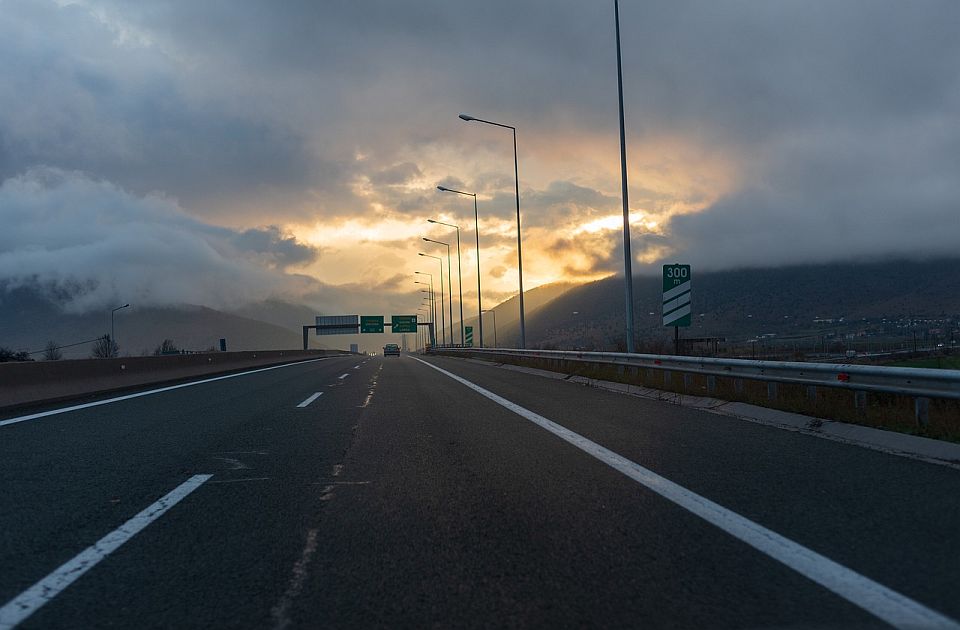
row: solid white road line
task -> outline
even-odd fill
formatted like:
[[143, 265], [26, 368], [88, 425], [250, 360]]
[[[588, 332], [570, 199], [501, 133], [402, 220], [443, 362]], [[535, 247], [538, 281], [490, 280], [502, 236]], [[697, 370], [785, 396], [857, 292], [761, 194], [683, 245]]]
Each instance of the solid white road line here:
[[0, 420], [0, 427], [45, 417], [108, 404], [169, 391], [247, 375], [271, 370], [306, 364], [336, 357], [323, 357], [321, 358], [285, 364], [236, 373], [194, 381], [126, 395], [98, 401], [76, 405], [4, 420]]
[[296, 406], [299, 408], [305, 408], [313, 402], [323, 394], [323, 392], [316, 392]]
[[349, 374], [347, 373], [345, 373], [338, 377], [339, 380], [342, 380], [349, 376]]
[[557, 436], [665, 498], [808, 578], [869, 613], [897, 628], [946, 628], [960, 630], [959, 623], [933, 610], [766, 528], [667, 479], [554, 422], [448, 371], [420, 359], [416, 359]]
[[9, 630], [27, 618], [114, 551], [207, 481], [212, 475], [205, 474], [193, 476], [166, 495], [130, 519], [119, 528], [108, 534], [0, 608], [0, 630]]

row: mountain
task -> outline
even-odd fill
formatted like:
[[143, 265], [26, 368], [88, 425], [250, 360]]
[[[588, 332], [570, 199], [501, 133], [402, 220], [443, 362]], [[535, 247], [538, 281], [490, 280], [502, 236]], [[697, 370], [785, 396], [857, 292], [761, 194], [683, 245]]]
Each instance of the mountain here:
[[285, 328], [302, 335], [302, 326], [315, 324], [315, 318], [318, 313], [316, 309], [302, 304], [296, 304], [274, 299], [250, 304], [228, 311], [231, 314]]
[[[835, 328], [850, 329], [854, 323], [870, 320], [908, 321], [920, 319], [960, 319], [960, 258], [922, 261], [899, 261], [813, 265], [698, 273], [694, 268], [692, 285], [693, 325], [683, 332], [686, 337], [717, 336], [743, 340], [760, 335], [802, 335], [823, 330], [823, 324], [814, 324], [815, 319], [836, 321]], [[613, 276], [569, 289], [535, 312], [527, 311], [527, 346], [535, 347], [616, 349], [624, 344], [624, 290], [622, 277]], [[639, 276], [634, 278], [635, 315], [638, 338], [659, 344], [673, 332], [660, 324], [661, 277]]]
[[[149, 354], [165, 339], [172, 339], [177, 347], [192, 350], [201, 350], [218, 347], [220, 338], [226, 338], [228, 350], [293, 349], [302, 348], [302, 329], [293, 330], [283, 326], [195, 305], [160, 308], [140, 308], [134, 306], [115, 312], [115, 332], [121, 355], [136, 355]], [[110, 333], [110, 311], [81, 314], [67, 313], [37, 292], [26, 288], [19, 288], [9, 291], [0, 291], [0, 345], [17, 350], [42, 350], [49, 339], [61, 344], [69, 344], [92, 339]], [[84, 358], [90, 355], [92, 344], [82, 344], [62, 350], [65, 358]], [[332, 343], [321, 344], [311, 336], [311, 347], [342, 347], [336, 338], [331, 337]]]
[[[497, 343], [502, 347], [516, 346], [519, 338], [519, 297], [515, 296], [495, 306], [488, 306], [489, 310], [494, 312], [495, 316], [490, 313], [484, 315], [484, 322], [485, 345], [492, 346], [494, 338], [493, 325], [495, 320]], [[535, 313], [565, 293], [578, 286], [574, 283], [562, 283], [558, 282], [540, 286], [524, 292], [524, 299], [525, 317], [527, 321]], [[479, 345], [478, 317], [464, 317], [464, 326], [474, 326], [474, 344]], [[459, 342], [459, 332], [456, 338]]]

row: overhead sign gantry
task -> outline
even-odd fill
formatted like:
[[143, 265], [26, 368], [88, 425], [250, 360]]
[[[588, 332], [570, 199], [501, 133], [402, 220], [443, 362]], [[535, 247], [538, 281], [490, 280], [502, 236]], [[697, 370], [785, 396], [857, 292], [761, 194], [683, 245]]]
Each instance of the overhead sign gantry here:
[[428, 328], [431, 344], [435, 345], [434, 331], [432, 322], [418, 322], [418, 315], [392, 315], [390, 322], [385, 322], [385, 315], [334, 315], [332, 316], [316, 316], [316, 324], [312, 326], [308, 325], [303, 326], [303, 349], [308, 349], [308, 329], [315, 329], [317, 335], [367, 334], [384, 333], [387, 326], [391, 327], [391, 333], [415, 333], [418, 326], [424, 326]]

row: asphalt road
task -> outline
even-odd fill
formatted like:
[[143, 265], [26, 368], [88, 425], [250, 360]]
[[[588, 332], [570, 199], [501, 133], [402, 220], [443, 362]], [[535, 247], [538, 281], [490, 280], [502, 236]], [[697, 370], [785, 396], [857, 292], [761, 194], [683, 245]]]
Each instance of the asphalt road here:
[[960, 616], [960, 471], [697, 411], [462, 359], [338, 357], [267, 370], [8, 424], [0, 421], [0, 628], [132, 628], [583, 627], [717, 628], [950, 627]]

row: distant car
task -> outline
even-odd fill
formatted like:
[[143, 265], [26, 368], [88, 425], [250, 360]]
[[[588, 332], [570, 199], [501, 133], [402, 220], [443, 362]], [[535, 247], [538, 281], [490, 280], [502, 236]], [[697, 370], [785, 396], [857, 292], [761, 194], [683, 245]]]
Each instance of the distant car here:
[[400, 356], [400, 347], [396, 344], [385, 344], [383, 353], [385, 357], [391, 355]]

